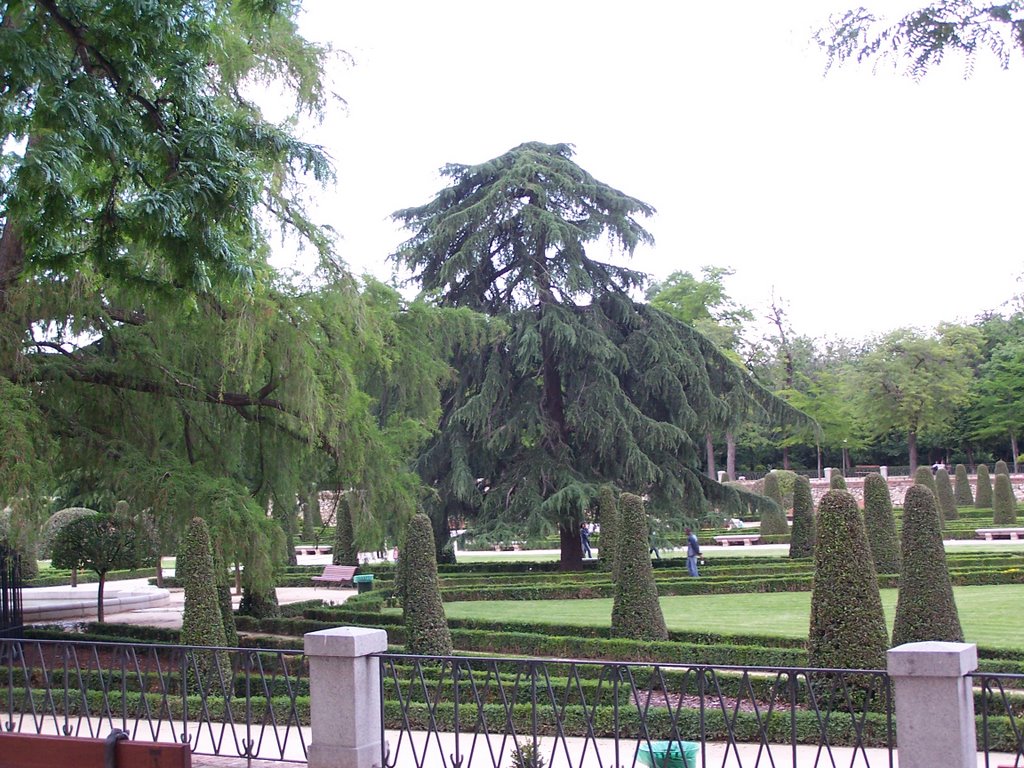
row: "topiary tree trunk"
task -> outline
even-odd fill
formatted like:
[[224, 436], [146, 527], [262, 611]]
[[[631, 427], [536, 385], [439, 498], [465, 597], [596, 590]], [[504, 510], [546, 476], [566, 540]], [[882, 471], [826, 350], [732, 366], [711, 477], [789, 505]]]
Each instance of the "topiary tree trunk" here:
[[812, 557], [814, 553], [814, 544], [816, 536], [816, 525], [812, 495], [809, 479], [804, 476], [800, 475], [795, 478], [793, 494], [793, 521], [789, 553], [790, 558], [803, 558]]
[[633, 494], [623, 493], [620, 497], [618, 536], [618, 549], [616, 555], [618, 575], [614, 585], [615, 590], [611, 622], [611, 636], [646, 641], [667, 640], [668, 634], [655, 583], [649, 551], [649, 535], [647, 519], [642, 498]]
[[866, 476], [864, 482], [864, 523], [876, 573], [895, 574], [900, 573], [900, 543], [896, 528], [888, 482], [879, 473], [873, 473]]
[[354, 539], [354, 534], [352, 508], [349, 492], [338, 498], [336, 505], [335, 526], [335, 541], [332, 558], [333, 565], [345, 565], [358, 566], [358, 555]]
[[916, 484], [923, 485], [931, 490], [933, 494], [937, 494], [937, 488], [935, 483], [935, 479], [929, 467], [918, 467], [914, 475], [914, 483]]
[[974, 506], [974, 499], [969, 480], [967, 469], [964, 464], [957, 464], [954, 471], [955, 483], [955, 499], [957, 506]]
[[614, 488], [607, 484], [601, 486], [598, 502], [598, 512], [600, 529], [599, 550], [601, 565], [610, 572], [613, 581], [617, 578], [616, 557], [617, 548], [618, 508]]
[[993, 491], [989, 471], [987, 465], [981, 464], [977, 469], [975, 504], [976, 508], [990, 509], [993, 505]]
[[934, 476], [935, 482], [937, 504], [941, 514], [941, 521], [947, 521], [959, 519], [953, 488], [948, 473], [944, 468], [939, 468]]
[[993, 500], [993, 523], [997, 526], [1011, 526], [1016, 525], [1016, 501], [1008, 474], [998, 473], [995, 477]]
[[932, 641], [963, 642], [963, 635], [953, 595], [941, 533], [941, 523], [935, 497], [928, 489], [921, 485], [915, 485], [908, 490], [904, 502], [902, 534], [902, 563], [892, 641], [894, 646], [912, 642]]
[[888, 634], [879, 593], [877, 579], [861, 515], [854, 497], [846, 491], [830, 489], [821, 500], [818, 511], [818, 537], [815, 550], [815, 567], [808, 646], [809, 665], [815, 667], [855, 669], [885, 669]]
[[435, 545], [431, 522], [426, 514], [418, 513], [411, 520], [407, 529], [405, 545], [400, 554], [402, 560], [404, 594], [403, 607], [406, 635], [406, 651], [413, 654], [443, 656], [452, 655], [452, 641], [441, 601], [437, 570]]

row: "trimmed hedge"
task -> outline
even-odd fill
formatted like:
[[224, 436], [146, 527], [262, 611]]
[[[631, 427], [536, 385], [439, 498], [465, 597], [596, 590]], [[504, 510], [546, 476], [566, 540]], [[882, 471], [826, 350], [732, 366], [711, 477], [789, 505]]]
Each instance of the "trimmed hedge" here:
[[634, 494], [624, 493], [620, 497], [620, 504], [617, 530], [616, 577], [614, 584], [614, 598], [611, 619], [612, 635], [635, 640], [665, 640], [668, 635], [651, 564], [647, 518], [642, 499]]
[[947, 471], [943, 468], [939, 468], [935, 475], [935, 480], [937, 507], [941, 515], [940, 522], [955, 520], [959, 517], [953, 488]]
[[992, 486], [987, 465], [981, 464], [977, 469], [975, 504], [976, 508], [983, 508], [988, 509], [992, 507]]
[[407, 652], [415, 654], [444, 656], [452, 653], [452, 641], [446, 621], [439, 591], [434, 538], [431, 523], [426, 514], [418, 513], [410, 521], [407, 528], [405, 543], [400, 555], [403, 560], [404, 592], [402, 600], [407, 641]]
[[954, 472], [955, 501], [958, 506], [974, 506], [974, 499], [969, 481], [967, 469], [964, 464], [956, 464]]
[[864, 480], [864, 524], [875, 568], [877, 574], [891, 574], [900, 572], [900, 545], [895, 523], [890, 493], [886, 479], [876, 472], [866, 476]]
[[1016, 500], [1008, 474], [1000, 473], [995, 476], [993, 499], [993, 526], [1016, 526]]
[[813, 501], [809, 479], [801, 475], [795, 478], [793, 493], [793, 523], [791, 532], [789, 558], [808, 558], [813, 556], [816, 536], [816, 524]]

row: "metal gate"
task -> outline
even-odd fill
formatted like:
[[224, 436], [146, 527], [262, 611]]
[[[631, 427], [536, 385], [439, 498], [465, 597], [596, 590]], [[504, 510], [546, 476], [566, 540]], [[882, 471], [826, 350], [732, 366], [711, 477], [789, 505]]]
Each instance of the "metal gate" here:
[[22, 601], [22, 586], [20, 570], [20, 558], [16, 552], [0, 545], [0, 637], [20, 637], [23, 630]]

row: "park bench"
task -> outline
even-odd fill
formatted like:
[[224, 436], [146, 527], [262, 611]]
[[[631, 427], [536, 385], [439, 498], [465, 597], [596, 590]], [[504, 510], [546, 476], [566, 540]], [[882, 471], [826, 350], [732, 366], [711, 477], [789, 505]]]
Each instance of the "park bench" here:
[[1011, 540], [1018, 540], [1024, 538], [1024, 527], [1012, 528], [982, 528], [976, 529], [976, 538], [982, 538], [987, 541], [991, 541], [998, 538], [1007, 538]]
[[317, 555], [332, 554], [333, 550], [333, 546], [328, 545], [310, 546], [303, 546], [299, 545], [294, 547], [295, 553], [298, 555]]
[[129, 740], [124, 732], [116, 731], [105, 739], [52, 735], [29, 734], [0, 732], [0, 764], [7, 768], [51, 768], [56, 765], [77, 768], [191, 768], [191, 751], [188, 743], [166, 743]]
[[735, 544], [741, 543], [746, 546], [752, 545], [758, 542], [760, 538], [760, 533], [755, 533], [751, 534], [722, 535], [713, 537], [716, 543], [726, 547]]
[[356, 570], [356, 566], [334, 565], [327, 565], [320, 576], [312, 576], [311, 579], [314, 583], [314, 587], [320, 582], [325, 582], [329, 584], [334, 583], [340, 584], [345, 582], [352, 583]]

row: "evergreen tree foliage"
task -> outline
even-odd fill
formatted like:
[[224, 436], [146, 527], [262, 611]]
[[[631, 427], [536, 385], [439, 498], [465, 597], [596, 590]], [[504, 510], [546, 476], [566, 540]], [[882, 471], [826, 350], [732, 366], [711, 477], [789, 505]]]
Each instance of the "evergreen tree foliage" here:
[[1017, 504], [1008, 473], [997, 473], [995, 477], [993, 497], [993, 522], [995, 526], [1015, 526], [1017, 517], [1016, 512]]
[[606, 484], [601, 486], [598, 499], [598, 520], [600, 527], [599, 554], [602, 566], [612, 574], [613, 582], [617, 577], [616, 557], [617, 551], [617, 534], [619, 526], [619, 511], [614, 488], [610, 485]]
[[803, 558], [812, 557], [814, 553], [814, 545], [817, 534], [813, 500], [809, 479], [802, 475], [796, 475], [793, 492], [793, 522], [791, 532], [789, 555], [792, 558]]
[[947, 566], [941, 531], [941, 520], [934, 495], [922, 485], [916, 485], [907, 490], [904, 503], [902, 534], [902, 563], [892, 641], [894, 646], [912, 642], [931, 641], [964, 642]]
[[403, 580], [405, 593], [403, 607], [406, 635], [406, 652], [414, 654], [443, 656], [452, 654], [452, 640], [445, 616], [440, 595], [433, 533], [429, 518], [420, 512], [409, 522], [405, 543], [400, 555], [403, 560]]
[[830, 476], [830, 490], [847, 490], [847, 484], [844, 476], [840, 473], [833, 470]]
[[616, 560], [618, 571], [611, 620], [611, 636], [645, 641], [668, 640], [668, 633], [658, 597], [649, 550], [649, 535], [647, 519], [642, 498], [633, 494], [623, 493], [620, 497], [620, 512]]
[[900, 541], [897, 533], [891, 498], [887, 480], [878, 473], [871, 473], [864, 478], [864, 520], [866, 532], [876, 573], [881, 574], [900, 573]]
[[762, 494], [773, 501], [781, 507], [782, 505], [782, 493], [776, 472], [770, 472], [764, 477]]
[[1006, 461], [1002, 460], [998, 460], [995, 464], [994, 473], [998, 475], [1001, 474], [1005, 475], [1009, 475], [1009, 469]]
[[931, 490], [933, 494], [937, 494], [937, 488], [934, 476], [929, 467], [921, 466], [916, 469], [914, 476], [914, 484], [923, 485]]
[[955, 501], [957, 506], [974, 506], [974, 499], [969, 480], [967, 469], [964, 464], [957, 464], [954, 473]]
[[640, 273], [591, 257], [595, 242], [611, 242], [627, 254], [652, 239], [638, 220], [653, 213], [652, 207], [597, 180], [573, 162], [570, 145], [532, 142], [478, 165], [449, 165], [441, 170], [452, 182], [426, 205], [396, 212], [395, 217], [414, 232], [395, 257], [441, 305], [470, 308], [494, 318], [491, 338], [455, 352], [460, 374], [446, 400], [439, 434], [419, 464], [424, 483], [437, 489], [441, 514], [476, 514], [478, 529], [560, 530], [563, 567], [578, 567], [582, 561], [577, 525], [605, 482], [648, 489], [653, 510], [705, 510], [708, 497], [739, 509], [741, 495], [710, 480], [701, 473], [703, 436], [714, 427], [729, 425], [740, 401], [766, 421], [788, 418], [809, 421], [761, 388], [707, 338], [657, 309], [634, 302], [628, 293], [644, 283]]
[[281, 612], [275, 589], [271, 587], [257, 586], [251, 583], [243, 573], [243, 591], [238, 610], [238, 614], [260, 619], [280, 617]]
[[814, 667], [856, 669], [885, 669], [888, 635], [874, 567], [862, 517], [855, 498], [844, 490], [831, 490], [822, 497], [818, 510], [818, 536], [815, 552], [815, 569], [808, 646], [809, 664]]
[[948, 472], [943, 468], [939, 468], [934, 476], [936, 493], [936, 499], [941, 516], [941, 520], [946, 521], [959, 519], [959, 515], [956, 504], [955, 496]]
[[183, 582], [185, 598], [181, 634], [181, 644], [195, 646], [226, 646], [226, 637], [217, 590], [217, 582], [211, 545], [209, 529], [204, 518], [194, 517], [189, 525], [185, 541], [187, 571], [175, 574]]
[[980, 464], [977, 468], [977, 476], [976, 481], [977, 485], [976, 492], [975, 505], [977, 508], [988, 509], [993, 507], [993, 492], [989, 470], [986, 464]]
[[335, 527], [335, 539], [332, 557], [332, 563], [336, 565], [344, 565], [359, 566], [358, 557], [353, 527], [353, 513], [351, 497], [354, 492], [350, 491], [336, 496]]

